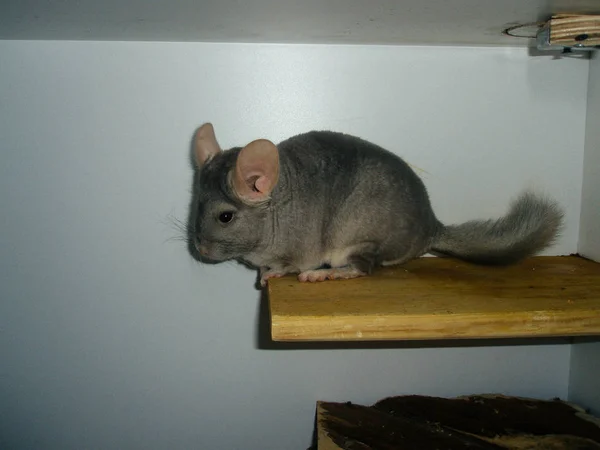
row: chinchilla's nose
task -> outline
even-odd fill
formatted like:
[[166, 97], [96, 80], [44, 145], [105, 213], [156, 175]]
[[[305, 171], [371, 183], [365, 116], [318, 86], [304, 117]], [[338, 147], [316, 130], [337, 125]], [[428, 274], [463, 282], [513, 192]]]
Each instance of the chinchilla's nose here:
[[202, 240], [198, 237], [197, 237], [194, 242], [196, 248], [200, 255], [204, 256], [208, 256], [208, 250], [206, 244], [202, 242]]

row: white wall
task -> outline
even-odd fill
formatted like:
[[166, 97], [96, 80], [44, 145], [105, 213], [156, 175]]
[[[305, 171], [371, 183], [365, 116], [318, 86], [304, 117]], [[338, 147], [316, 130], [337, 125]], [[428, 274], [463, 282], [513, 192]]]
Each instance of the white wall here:
[[591, 342], [579, 342], [572, 345], [571, 353], [570, 372], [568, 399], [584, 408], [589, 409], [592, 414], [600, 416], [600, 342]]
[[[598, 126], [600, 114], [600, 56], [596, 53], [590, 64], [587, 110], [587, 121], [584, 166], [581, 225], [579, 247], [579, 251], [584, 255], [600, 262], [600, 239], [599, 235], [600, 225], [600, 131]], [[591, 410], [595, 415], [600, 415], [600, 342], [580, 342], [572, 346], [569, 391], [569, 399]]]
[[579, 252], [589, 258], [600, 261], [600, 239], [598, 233], [600, 229], [600, 123], [600, 56], [596, 53], [590, 63], [587, 110], [587, 119], [583, 179], [582, 207], [579, 243]]
[[222, 146], [241, 144], [262, 136], [276, 140], [313, 128], [330, 128], [359, 135], [393, 149], [422, 170], [440, 219], [453, 222], [503, 213], [509, 199], [524, 187], [537, 186], [557, 198], [567, 209], [567, 228], [552, 253], [567, 254], [577, 250], [588, 61], [528, 56], [526, 50], [486, 49], [63, 42], [0, 42], [0, 362], [0, 447], [11, 449], [188, 449], [299, 449], [309, 445], [316, 399], [369, 402], [394, 394], [454, 395], [489, 391], [546, 398], [568, 394], [569, 345], [474, 346], [408, 345], [382, 349], [270, 350], [257, 344], [258, 292], [253, 288], [254, 274], [234, 264], [204, 267], [192, 261], [181, 242], [166, 241], [177, 233], [164, 222], [169, 214], [185, 219], [192, 173], [187, 154], [193, 128], [204, 121], [214, 121]]

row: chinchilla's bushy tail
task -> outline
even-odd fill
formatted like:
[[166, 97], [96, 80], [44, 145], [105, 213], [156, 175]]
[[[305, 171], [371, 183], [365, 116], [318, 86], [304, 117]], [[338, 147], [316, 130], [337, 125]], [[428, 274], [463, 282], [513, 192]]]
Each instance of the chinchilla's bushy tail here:
[[492, 265], [506, 265], [515, 263], [542, 250], [552, 244], [561, 229], [563, 216], [562, 210], [555, 202], [527, 192], [513, 202], [507, 215], [496, 220], [470, 221], [459, 225], [443, 226], [433, 242], [432, 251], [474, 263]]

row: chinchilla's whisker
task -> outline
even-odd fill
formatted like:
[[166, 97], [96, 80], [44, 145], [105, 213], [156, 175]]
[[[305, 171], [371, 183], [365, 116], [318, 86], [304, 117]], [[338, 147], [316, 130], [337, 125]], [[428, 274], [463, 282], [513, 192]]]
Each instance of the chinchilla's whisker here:
[[164, 242], [169, 242], [178, 241], [183, 242], [187, 242], [190, 240], [185, 236], [172, 236], [167, 238], [166, 238]]
[[169, 214], [163, 222], [170, 230], [175, 232], [176, 234], [164, 240], [164, 242], [171, 242], [175, 241], [188, 242], [189, 240], [189, 234], [190, 229], [188, 224], [180, 219], [171, 214]]

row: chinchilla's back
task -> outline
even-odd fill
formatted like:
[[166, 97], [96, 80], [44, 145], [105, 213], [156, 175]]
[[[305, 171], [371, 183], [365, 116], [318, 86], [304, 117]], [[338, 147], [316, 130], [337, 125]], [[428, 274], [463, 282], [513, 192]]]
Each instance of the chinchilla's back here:
[[426, 253], [439, 224], [433, 213], [425, 187], [417, 175], [402, 159], [374, 144], [353, 136], [327, 131], [313, 131], [289, 139], [279, 144], [282, 171], [278, 188], [273, 192], [273, 199], [279, 209], [278, 220], [283, 222], [283, 229], [295, 231], [284, 233], [285, 239], [293, 241], [298, 251], [328, 253], [367, 241], [376, 243], [377, 261], [384, 262], [398, 259], [398, 254], [407, 259]]
[[562, 225], [562, 211], [556, 203], [531, 193], [525, 193], [515, 201], [506, 216], [493, 220], [472, 221], [457, 225], [445, 226], [438, 221], [432, 209], [426, 188], [418, 176], [401, 158], [374, 144], [353, 136], [328, 131], [314, 131], [285, 140], [279, 146], [285, 174], [279, 195], [291, 201], [285, 214], [279, 216], [279, 220], [287, 221], [288, 239], [293, 235], [303, 237], [292, 239], [298, 251], [312, 252], [315, 248], [322, 253], [367, 241], [375, 243], [375, 258], [378, 263], [396, 263], [405, 261], [431, 251], [479, 264], [510, 264], [541, 251], [553, 243]]

